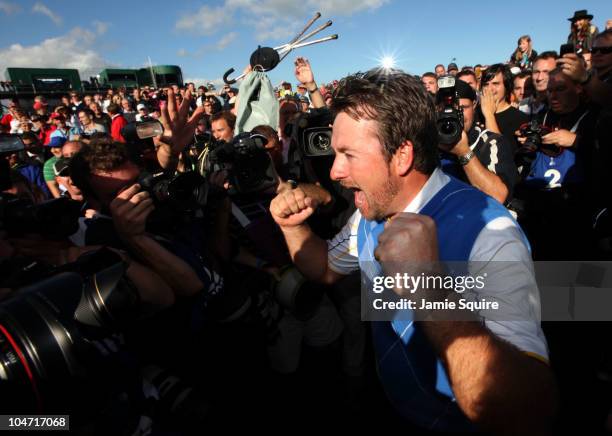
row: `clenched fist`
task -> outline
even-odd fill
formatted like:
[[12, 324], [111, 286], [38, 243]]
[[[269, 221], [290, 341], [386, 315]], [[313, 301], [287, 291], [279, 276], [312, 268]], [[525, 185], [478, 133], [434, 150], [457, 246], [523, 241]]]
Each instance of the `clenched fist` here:
[[[378, 245], [374, 253], [375, 257], [381, 264], [387, 276], [405, 272], [416, 273], [412, 269], [424, 268], [429, 270], [438, 263], [438, 247], [436, 227], [434, 221], [428, 216], [412, 213], [403, 212], [396, 215], [386, 223], [385, 228], [378, 238]], [[412, 271], [405, 271], [406, 267]]]
[[313, 213], [316, 208], [317, 204], [316, 200], [306, 195], [306, 193], [299, 186], [295, 189], [289, 189], [281, 190], [278, 194], [272, 201], [270, 205], [270, 211], [277, 224], [282, 227], [293, 227], [304, 223]]

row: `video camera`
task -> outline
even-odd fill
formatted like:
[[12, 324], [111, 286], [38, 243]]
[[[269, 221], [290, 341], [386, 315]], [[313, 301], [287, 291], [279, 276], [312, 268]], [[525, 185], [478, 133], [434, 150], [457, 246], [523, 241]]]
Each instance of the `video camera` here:
[[288, 172], [293, 179], [312, 183], [322, 183], [326, 189], [330, 189], [329, 172], [333, 163], [335, 154], [331, 145], [333, 117], [328, 108], [317, 108], [308, 112], [300, 113], [298, 117], [286, 125], [285, 132], [291, 139], [288, 160]]
[[205, 159], [204, 170], [207, 174], [221, 170], [227, 170], [230, 184], [230, 195], [237, 194], [245, 194], [261, 192], [277, 185], [277, 177], [273, 163], [264, 145], [269, 141], [265, 136], [248, 132], [243, 132], [233, 138], [231, 142], [220, 141], [211, 143], [209, 151]]
[[331, 146], [332, 132], [331, 124], [333, 123], [333, 118], [330, 111], [326, 108], [316, 109], [308, 113], [302, 113], [295, 121], [292, 125], [295, 130], [295, 136], [299, 148], [304, 157], [334, 156], [334, 152]]
[[438, 87], [437, 100], [439, 107], [436, 124], [439, 138], [439, 143], [445, 145], [452, 145], [456, 144], [460, 141], [464, 125], [463, 112], [459, 104], [459, 100], [455, 86], [455, 77], [451, 75], [448, 75], [438, 78]]

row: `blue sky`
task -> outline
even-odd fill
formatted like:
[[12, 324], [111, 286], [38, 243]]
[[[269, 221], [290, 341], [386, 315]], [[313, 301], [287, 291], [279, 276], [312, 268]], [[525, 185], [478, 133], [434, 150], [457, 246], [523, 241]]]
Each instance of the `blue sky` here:
[[240, 72], [257, 46], [276, 46], [287, 42], [317, 10], [323, 14], [316, 25], [331, 19], [335, 23], [316, 37], [339, 33], [338, 40], [296, 50], [269, 74], [274, 85], [285, 79], [295, 82], [292, 72], [292, 61], [298, 54], [310, 59], [319, 82], [327, 82], [353, 72], [374, 67], [384, 55], [393, 55], [399, 68], [416, 74], [431, 70], [436, 63], [449, 63], [453, 57], [459, 65], [487, 64], [506, 60], [516, 45], [517, 36], [530, 33], [536, 50], [558, 49], [568, 35], [569, 18], [576, 9], [586, 9], [595, 16], [593, 22], [602, 30], [607, 19], [612, 19], [612, 0], [554, 1], [515, 0], [510, 2], [454, 1], [440, 0], [424, 2], [392, 0], [280, 0], [158, 1], [90, 2], [67, 0], [0, 0], [0, 75], [9, 66], [68, 67], [80, 69], [82, 76], [92, 75], [107, 66], [130, 68], [144, 66], [149, 55], [154, 64], [175, 64], [182, 67], [184, 77], [200, 83], [218, 80], [228, 68], [233, 67]]

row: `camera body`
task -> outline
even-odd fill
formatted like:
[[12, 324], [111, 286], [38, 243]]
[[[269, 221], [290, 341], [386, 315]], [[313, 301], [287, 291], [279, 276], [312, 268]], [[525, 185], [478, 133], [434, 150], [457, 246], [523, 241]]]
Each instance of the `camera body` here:
[[536, 120], [532, 120], [531, 122], [525, 123], [519, 127], [520, 135], [526, 139], [519, 152], [523, 154], [535, 153], [535, 152], [540, 151], [548, 156], [555, 157], [561, 154], [563, 150], [562, 148], [553, 144], [542, 144], [542, 136], [552, 132], [552, 129], [544, 125], [539, 124]]
[[456, 79], [452, 74], [438, 78], [438, 88], [437, 100], [439, 108], [437, 114], [437, 119], [436, 123], [439, 139], [439, 143], [445, 145], [452, 145], [456, 144], [460, 141], [464, 125], [463, 112], [459, 104], [459, 99], [455, 88]]
[[222, 141], [211, 143], [204, 167], [206, 173], [222, 170], [227, 170], [230, 184], [229, 195], [261, 192], [276, 186], [278, 181], [273, 163], [264, 145], [269, 141], [265, 136], [248, 132], [243, 132], [233, 138], [231, 142]]
[[157, 207], [163, 209], [169, 208], [176, 212], [189, 213], [205, 206], [207, 202], [208, 186], [206, 179], [197, 173], [192, 171], [174, 175], [163, 172], [155, 173], [142, 172], [138, 178], [138, 182], [141, 186], [143, 190], [147, 191]]

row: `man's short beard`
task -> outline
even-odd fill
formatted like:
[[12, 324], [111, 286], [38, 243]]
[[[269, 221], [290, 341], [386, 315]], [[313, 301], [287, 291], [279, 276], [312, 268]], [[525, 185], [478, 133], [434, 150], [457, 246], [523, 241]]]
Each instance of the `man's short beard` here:
[[372, 203], [369, 202], [370, 210], [370, 214], [373, 216], [372, 220], [381, 221], [385, 219], [390, 215], [389, 208], [392, 202], [398, 193], [399, 189], [398, 183], [393, 181], [389, 169], [388, 170], [388, 176], [384, 190], [380, 194], [375, 196]]

